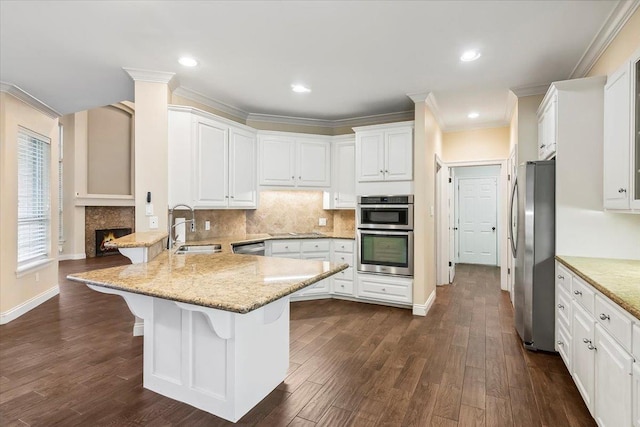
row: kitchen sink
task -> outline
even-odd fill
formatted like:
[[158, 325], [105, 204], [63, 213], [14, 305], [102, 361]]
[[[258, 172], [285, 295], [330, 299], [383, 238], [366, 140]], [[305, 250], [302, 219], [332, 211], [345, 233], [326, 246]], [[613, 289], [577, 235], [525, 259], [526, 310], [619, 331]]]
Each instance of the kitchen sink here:
[[195, 244], [191, 245], [189, 244], [185, 244], [179, 246], [175, 253], [176, 254], [204, 254], [217, 253], [221, 252], [221, 244]]

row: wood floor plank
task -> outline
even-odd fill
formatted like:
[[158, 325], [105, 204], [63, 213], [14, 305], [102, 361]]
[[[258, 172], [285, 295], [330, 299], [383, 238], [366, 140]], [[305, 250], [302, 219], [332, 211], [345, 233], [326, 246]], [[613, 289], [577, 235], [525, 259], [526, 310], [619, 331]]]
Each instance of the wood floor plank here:
[[469, 406], [462, 404], [460, 410], [460, 414], [458, 424], [459, 426], [470, 427], [485, 427], [485, 413], [484, 409]]
[[433, 415], [438, 417], [447, 418], [451, 420], [458, 420], [461, 401], [461, 389], [455, 386], [444, 384], [439, 387], [435, 405], [433, 412]]
[[485, 386], [485, 371], [486, 370], [467, 366], [465, 370], [464, 380], [461, 399], [461, 404], [464, 405], [481, 409], [485, 408], [486, 389]]
[[420, 382], [413, 394], [406, 411], [405, 416], [401, 424], [402, 426], [413, 427], [420, 427], [428, 424], [428, 422], [432, 415], [438, 392], [439, 385], [428, 383], [424, 384]]
[[325, 427], [339, 427], [348, 425], [351, 419], [352, 415], [351, 411], [348, 411], [340, 408], [334, 407], [330, 407], [324, 415], [319, 421], [316, 425]]
[[491, 396], [486, 396], [485, 418], [487, 427], [508, 427], [513, 426], [513, 421], [511, 408], [509, 399], [502, 399]]

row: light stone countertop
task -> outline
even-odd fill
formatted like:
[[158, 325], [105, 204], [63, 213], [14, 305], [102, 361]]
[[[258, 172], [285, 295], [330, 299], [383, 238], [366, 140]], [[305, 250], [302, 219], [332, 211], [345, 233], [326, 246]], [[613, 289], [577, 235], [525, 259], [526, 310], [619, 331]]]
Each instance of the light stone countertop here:
[[563, 256], [556, 256], [557, 260], [578, 276], [587, 282], [636, 318], [640, 320], [640, 260], [632, 260]]
[[222, 252], [213, 254], [191, 254], [179, 255], [166, 250], [149, 262], [110, 268], [69, 275], [69, 279], [74, 281], [208, 307], [239, 313], [247, 313], [319, 281], [347, 268], [348, 264], [334, 264], [330, 262], [232, 254], [232, 243], [247, 243], [267, 240], [271, 237], [266, 234], [221, 237], [195, 242], [187, 242], [200, 244], [217, 243], [221, 245]]
[[168, 237], [168, 233], [165, 231], [148, 231], [144, 232], [138, 232], [127, 235], [105, 243], [105, 246], [111, 248], [126, 248], [149, 247], [162, 240]]

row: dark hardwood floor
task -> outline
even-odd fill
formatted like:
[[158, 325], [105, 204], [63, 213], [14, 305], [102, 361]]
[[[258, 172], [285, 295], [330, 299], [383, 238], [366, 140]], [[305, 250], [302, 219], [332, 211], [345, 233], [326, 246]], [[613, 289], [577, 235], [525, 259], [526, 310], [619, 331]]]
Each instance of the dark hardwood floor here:
[[[559, 356], [524, 351], [513, 328], [513, 312], [507, 294], [499, 290], [498, 268], [459, 265], [454, 285], [438, 288], [436, 302], [427, 317], [414, 317], [409, 310], [336, 300], [292, 303], [290, 372], [286, 380], [237, 424], [244, 426], [477, 426], [595, 426]], [[4, 426], [37, 425], [41, 426], [152, 425], [210, 426], [231, 425], [217, 417], [142, 388], [142, 338], [131, 336], [133, 318], [121, 297], [94, 292], [85, 286], [63, 279], [68, 273], [126, 263], [126, 258], [117, 256], [83, 261], [60, 262], [60, 294], [13, 322], [0, 327], [0, 424]]]

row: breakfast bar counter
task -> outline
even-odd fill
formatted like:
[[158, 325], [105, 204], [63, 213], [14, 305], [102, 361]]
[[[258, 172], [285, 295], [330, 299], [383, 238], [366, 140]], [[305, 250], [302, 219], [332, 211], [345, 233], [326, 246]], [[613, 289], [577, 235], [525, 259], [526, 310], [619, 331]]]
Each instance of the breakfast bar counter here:
[[144, 319], [144, 343], [143, 384], [145, 388], [196, 407], [233, 422], [238, 420], [265, 397], [284, 380], [289, 366], [289, 294], [348, 268], [347, 264], [332, 264], [328, 262], [231, 254], [229, 250], [213, 254], [177, 254], [165, 250], [150, 262], [117, 267], [70, 275], [68, 279], [87, 284], [92, 290], [122, 296], [135, 316]]

